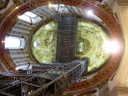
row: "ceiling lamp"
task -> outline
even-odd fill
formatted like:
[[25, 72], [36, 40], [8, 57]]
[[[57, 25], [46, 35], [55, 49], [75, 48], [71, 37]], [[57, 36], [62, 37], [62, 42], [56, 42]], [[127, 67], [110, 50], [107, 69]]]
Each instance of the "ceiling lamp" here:
[[93, 14], [92, 10], [88, 10], [87, 13], [89, 16], [92, 16]]
[[18, 72], [19, 68], [17, 66], [15, 70], [17, 70]]
[[17, 5], [16, 9], [20, 8], [18, 7]]
[[50, 2], [48, 5], [51, 9], [52, 5]]

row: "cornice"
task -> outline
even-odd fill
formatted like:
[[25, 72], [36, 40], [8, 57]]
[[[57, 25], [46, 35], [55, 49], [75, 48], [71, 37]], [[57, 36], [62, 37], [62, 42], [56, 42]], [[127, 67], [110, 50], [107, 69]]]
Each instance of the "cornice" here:
[[127, 96], [128, 94], [128, 87], [125, 87], [117, 86], [112, 89], [114, 90], [111, 90], [110, 95], [111, 96]]
[[116, 0], [116, 2], [120, 5], [128, 5], [128, 0]]

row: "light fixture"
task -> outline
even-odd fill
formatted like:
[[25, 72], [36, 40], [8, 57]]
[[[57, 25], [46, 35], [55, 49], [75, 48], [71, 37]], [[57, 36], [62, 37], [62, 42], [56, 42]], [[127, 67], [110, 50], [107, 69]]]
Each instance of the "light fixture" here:
[[31, 93], [32, 92], [28, 92], [29, 96]]
[[15, 71], [16, 69], [18, 72], [19, 68], [16, 67]]
[[22, 16], [18, 15], [18, 19], [22, 18], [20, 17]]
[[119, 51], [120, 47], [118, 41], [112, 40], [114, 41], [109, 41], [105, 42], [105, 50], [110, 53], [117, 53]]
[[50, 2], [48, 5], [51, 9], [52, 5]]
[[1, 41], [2, 45], [5, 41], [3, 40]]
[[20, 8], [18, 7], [17, 5], [16, 9]]
[[93, 15], [93, 11], [92, 10], [88, 10], [87, 13], [90, 17], [91, 16]]

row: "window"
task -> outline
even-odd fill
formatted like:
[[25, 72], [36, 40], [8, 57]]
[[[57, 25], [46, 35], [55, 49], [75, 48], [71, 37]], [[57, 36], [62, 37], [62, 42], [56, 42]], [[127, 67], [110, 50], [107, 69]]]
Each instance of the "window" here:
[[6, 36], [5, 39], [5, 49], [21, 49], [25, 47], [25, 40], [22, 38], [9, 36]]
[[27, 22], [33, 24], [35, 24], [41, 21], [43, 19], [41, 18], [35, 14], [31, 12], [27, 11], [29, 12], [25, 12], [23, 15], [19, 16], [19, 19]]
[[27, 16], [34, 18], [32, 17], [37, 17], [37, 15], [31, 12], [27, 12], [23, 14]]
[[[68, 13], [69, 11], [67, 7], [63, 4], [54, 4], [50, 6], [52, 7], [50, 8], [52, 8], [60, 13]], [[58, 11], [58, 9], [59, 9], [59, 10]]]

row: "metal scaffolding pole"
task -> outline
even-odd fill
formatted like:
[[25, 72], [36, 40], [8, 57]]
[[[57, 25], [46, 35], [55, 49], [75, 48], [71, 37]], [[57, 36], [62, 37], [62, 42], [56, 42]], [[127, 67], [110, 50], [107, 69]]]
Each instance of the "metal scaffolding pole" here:
[[[20, 77], [22, 78], [15, 83], [13, 83], [8, 87], [3, 88], [0, 92], [1, 95], [3, 95], [7, 94], [7, 96], [12, 96], [10, 95], [19, 96], [27, 96], [25, 95], [33, 96], [37, 96], [41, 94], [41, 95], [45, 96], [49, 96], [53, 95], [56, 96], [60, 96], [64, 95], [66, 90], [69, 88], [72, 83], [74, 83], [78, 82], [78, 79], [81, 78], [82, 74], [87, 70], [88, 64], [88, 58], [82, 58], [84, 59], [80, 59], [70, 62], [71, 63], [59, 64], [62, 66], [56, 66], [56, 68], [45, 72], [43, 73], [38, 73], [38, 75], [32, 75], [32, 76], [27, 78], [23, 78], [23, 76]], [[41, 65], [41, 68], [45, 68], [47, 66], [42, 67]], [[39, 66], [36, 68], [40, 68]], [[48, 65], [50, 65], [49, 63]], [[56, 63], [55, 65], [57, 65]]]

